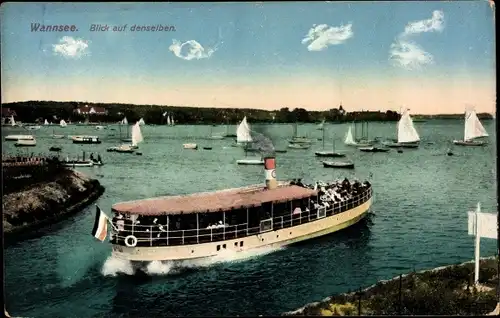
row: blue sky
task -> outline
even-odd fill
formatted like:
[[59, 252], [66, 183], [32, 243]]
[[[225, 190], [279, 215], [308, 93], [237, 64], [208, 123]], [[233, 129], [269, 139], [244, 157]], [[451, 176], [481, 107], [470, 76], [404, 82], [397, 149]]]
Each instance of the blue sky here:
[[[116, 101], [116, 96], [125, 96], [120, 102], [163, 104], [183, 104], [197, 106], [223, 106], [271, 108], [303, 106], [310, 109], [334, 107], [342, 99], [354, 108], [366, 107], [361, 95], [378, 95], [376, 108], [388, 109], [402, 103], [419, 103], [408, 100], [423, 93], [414, 86], [430, 86], [428, 95], [437, 95], [424, 103], [443, 104], [444, 97], [431, 91], [454, 79], [454, 109], [462, 108], [459, 100], [470, 102], [476, 100], [475, 96], [462, 96], [465, 86], [470, 91], [494, 93], [495, 68], [493, 12], [487, 1], [414, 2], [330, 2], [208, 3], [138, 3], [38, 4], [10, 3], [2, 5], [2, 89], [3, 101], [31, 99], [84, 99], [98, 101]], [[78, 32], [31, 32], [31, 23], [76, 25]], [[176, 32], [131, 32], [130, 27], [134, 25], [173, 25]], [[125, 32], [89, 32], [90, 24], [103, 24], [112, 27], [128, 24]], [[129, 92], [132, 87], [150, 98], [120, 94], [119, 89]], [[484, 97], [478, 108], [493, 108]], [[396, 98], [388, 88], [397, 86], [400, 96]], [[299, 99], [300, 105], [290, 104], [299, 98], [293, 94], [309, 97]], [[304, 40], [309, 33], [313, 34], [311, 40]], [[101, 88], [96, 93], [95, 85]]]

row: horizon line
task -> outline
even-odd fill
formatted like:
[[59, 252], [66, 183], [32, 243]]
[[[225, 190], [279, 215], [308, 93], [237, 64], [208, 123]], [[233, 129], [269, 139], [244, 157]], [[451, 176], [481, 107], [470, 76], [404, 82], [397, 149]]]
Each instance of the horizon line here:
[[[376, 110], [369, 109], [365, 109], [353, 111], [347, 111], [341, 102], [339, 106], [330, 108], [323, 110], [309, 110], [303, 107], [296, 107], [284, 106], [276, 109], [254, 108], [244, 108], [232, 106], [204, 106], [182, 105], [171, 105], [149, 104], [120, 103], [118, 102], [98, 102], [80, 101], [68, 100], [64, 101], [48, 100], [25, 100], [21, 101], [2, 102], [1, 105], [11, 104], [20, 103], [36, 102], [53, 103], [69, 103], [86, 104], [121, 105], [144, 107], [148, 106], [159, 107], [167, 107], [190, 108], [226, 109], [254, 110], [258, 110], [270, 112], [277, 112], [284, 108], [288, 108], [291, 112], [295, 109], [304, 109], [309, 112], [319, 113], [326, 112], [332, 109], [338, 109], [341, 105], [347, 113], [372, 112], [384, 112], [391, 111], [399, 114], [400, 111], [388, 109], [384, 110], [380, 109]], [[412, 113], [413, 116], [425, 115], [426, 116], [453, 115], [457, 115], [465, 113], [465, 111], [462, 113], [434, 113], [430, 114], [420, 113]], [[495, 112], [478, 112], [478, 114], [489, 114], [493, 116], [497, 113]]]

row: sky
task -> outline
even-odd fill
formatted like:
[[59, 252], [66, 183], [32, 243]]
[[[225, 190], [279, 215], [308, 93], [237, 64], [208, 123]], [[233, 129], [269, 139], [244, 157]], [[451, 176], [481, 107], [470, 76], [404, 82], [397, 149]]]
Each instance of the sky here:
[[[338, 2], [150, 3], [4, 3], [1, 7], [1, 89], [2, 103], [31, 100], [76, 101], [209, 107], [257, 108], [272, 110], [284, 107], [325, 110], [342, 105], [347, 111], [368, 110], [400, 110], [403, 106], [418, 114], [461, 113], [471, 105], [479, 112], [495, 113], [496, 87], [494, 12], [487, 0], [446, 2], [430, 1], [395, 2]], [[61, 31], [40, 31], [42, 25], [69, 25]], [[134, 26], [161, 26], [167, 31], [132, 30]], [[98, 31], [91, 25], [108, 26], [108, 30]]]

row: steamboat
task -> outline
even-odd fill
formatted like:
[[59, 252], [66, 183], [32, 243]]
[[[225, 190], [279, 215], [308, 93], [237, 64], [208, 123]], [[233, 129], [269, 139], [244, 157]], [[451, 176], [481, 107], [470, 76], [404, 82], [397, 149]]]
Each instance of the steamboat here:
[[280, 181], [276, 180], [275, 157], [264, 157], [266, 184], [179, 196], [162, 197], [118, 203], [112, 206], [112, 217], [108, 217], [98, 207], [92, 235], [101, 241], [105, 241], [107, 234], [107, 224], [111, 223], [110, 241], [113, 256], [130, 261], [134, 264], [142, 264], [153, 261], [178, 261], [211, 258], [225, 252], [239, 252], [266, 247], [279, 247], [332, 233], [348, 227], [363, 219], [369, 211], [372, 201], [372, 187], [368, 181], [362, 182], [345, 180], [327, 184], [321, 182], [314, 185], [306, 185], [299, 181]]

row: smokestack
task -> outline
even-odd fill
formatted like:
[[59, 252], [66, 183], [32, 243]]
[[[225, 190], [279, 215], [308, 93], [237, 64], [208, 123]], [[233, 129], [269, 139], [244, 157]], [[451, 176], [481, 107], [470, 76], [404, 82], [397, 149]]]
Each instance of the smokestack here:
[[266, 187], [268, 190], [275, 189], [277, 186], [276, 173], [275, 167], [276, 169], [275, 157], [273, 156], [268, 156], [264, 158], [265, 173], [266, 179]]

